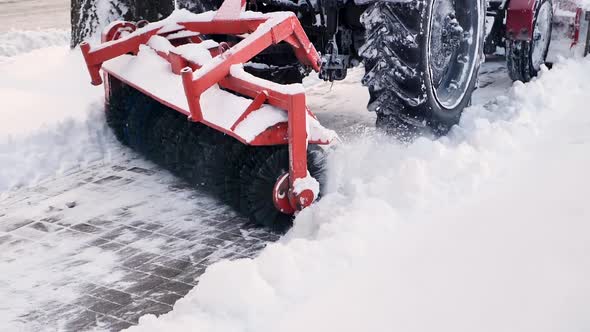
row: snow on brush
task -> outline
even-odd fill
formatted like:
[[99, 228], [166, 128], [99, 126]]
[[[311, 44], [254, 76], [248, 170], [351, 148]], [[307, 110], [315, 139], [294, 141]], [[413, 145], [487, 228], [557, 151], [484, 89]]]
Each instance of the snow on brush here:
[[590, 87], [590, 58], [555, 65], [552, 71], [544, 70], [540, 78], [526, 85], [517, 82], [509, 93], [483, 105], [476, 105], [467, 110], [460, 124], [447, 137], [436, 140], [420, 139], [406, 147], [380, 137], [365, 137], [340, 147], [330, 157], [328, 192], [321, 201], [299, 214], [291, 231], [278, 242], [267, 247], [257, 258], [221, 262], [209, 267], [198, 286], [176, 304], [172, 312], [157, 318], [149, 314], [128, 331], [521, 331], [585, 331], [590, 329], [590, 259], [590, 206], [585, 202], [590, 193], [590, 179], [587, 170], [590, 166], [590, 114], [586, 103]]
[[79, 50], [71, 50], [66, 46], [55, 46], [36, 50], [10, 58], [0, 64], [0, 165], [0, 192], [23, 186], [31, 185], [57, 173], [62, 173], [77, 167], [82, 167], [89, 162], [109, 158], [111, 150], [118, 146], [105, 124], [102, 109], [103, 92], [102, 87], [94, 87], [89, 84], [88, 73], [84, 71], [84, 62]]

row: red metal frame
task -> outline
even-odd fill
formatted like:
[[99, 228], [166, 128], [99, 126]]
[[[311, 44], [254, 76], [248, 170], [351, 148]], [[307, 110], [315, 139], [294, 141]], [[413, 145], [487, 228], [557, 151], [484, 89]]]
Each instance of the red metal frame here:
[[515, 40], [531, 41], [533, 36], [534, 22], [535, 8], [538, 0], [510, 0], [508, 4], [506, 19], [506, 36], [508, 39]]
[[[189, 108], [188, 113], [148, 93], [139, 86], [131, 85], [162, 103], [188, 116], [191, 121], [200, 122], [234, 137], [246, 144], [257, 145], [265, 145], [288, 144], [290, 164], [288, 177], [289, 181], [289, 199], [294, 209], [299, 210], [309, 205], [315, 200], [314, 194], [310, 189], [294, 195], [292, 188], [295, 181], [307, 177], [307, 114], [313, 115], [306, 107], [305, 94], [301, 92], [293, 93], [275, 90], [276, 84], [270, 81], [258, 80], [254, 83], [231, 75], [230, 69], [233, 65], [245, 63], [270, 46], [284, 41], [291, 45], [297, 58], [303, 63], [319, 71], [320, 57], [305, 33], [298, 19], [293, 15], [276, 20], [276, 24], [270, 27], [265, 23], [274, 18], [270, 15], [246, 19], [228, 18], [232, 9], [225, 5], [231, 1], [226, 1], [214, 19], [210, 21], [194, 21], [177, 23], [182, 29], [160, 33], [161, 26], [146, 27], [137, 31], [130, 22], [120, 22], [110, 27], [103, 37], [103, 44], [97, 47], [92, 47], [87, 43], [82, 43], [81, 48], [93, 85], [103, 84], [100, 72], [103, 63], [111, 59], [127, 54], [137, 54], [141, 45], [146, 45], [151, 37], [157, 35], [166, 35], [183, 30], [205, 34], [226, 34], [231, 35], [256, 34], [255, 38], [245, 39], [226, 50], [212, 50], [213, 61], [201, 67], [178, 54], [157, 52], [170, 63], [172, 72], [181, 76]], [[228, 131], [204, 119], [199, 101], [201, 95], [215, 84], [219, 84], [223, 88], [254, 99], [250, 105]], [[233, 131], [247, 116], [261, 107], [265, 103], [287, 111], [288, 117], [288, 124], [278, 124], [268, 129], [248, 143]], [[129, 83], [122, 77], [109, 73], [125, 83]], [[121, 30], [133, 33], [122, 37]], [[325, 145], [330, 142], [311, 142]], [[265, 28], [257, 31], [264, 24]]]
[[583, 12], [582, 8], [576, 8], [576, 12], [574, 24], [574, 29], [572, 39], [571, 48], [575, 47], [578, 44], [580, 36], [581, 20], [583, 16]]

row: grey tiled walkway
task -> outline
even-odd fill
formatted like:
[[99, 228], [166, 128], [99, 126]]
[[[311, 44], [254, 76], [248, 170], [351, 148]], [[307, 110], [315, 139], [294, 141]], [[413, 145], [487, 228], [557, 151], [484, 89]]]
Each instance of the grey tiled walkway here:
[[250, 228], [241, 217], [209, 197], [189, 189], [170, 175], [140, 160], [132, 158], [108, 165], [96, 164], [46, 182], [34, 188], [18, 190], [0, 199], [0, 272], [0, 298], [17, 298], [16, 305], [0, 305], [0, 316], [9, 319], [4, 328], [28, 331], [82, 331], [96, 328], [116, 331], [136, 323], [143, 314], [161, 314], [170, 311], [174, 303], [192, 289], [207, 266], [224, 258], [234, 259], [254, 256], [270, 241], [276, 240], [278, 236], [259, 229]]

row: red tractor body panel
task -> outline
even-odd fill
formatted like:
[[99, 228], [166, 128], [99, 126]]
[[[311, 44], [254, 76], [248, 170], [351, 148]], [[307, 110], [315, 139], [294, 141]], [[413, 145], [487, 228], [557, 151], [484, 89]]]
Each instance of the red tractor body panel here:
[[510, 0], [508, 4], [506, 20], [506, 38], [513, 40], [521, 40], [528, 41], [532, 40], [534, 22], [535, 8], [537, 0]]

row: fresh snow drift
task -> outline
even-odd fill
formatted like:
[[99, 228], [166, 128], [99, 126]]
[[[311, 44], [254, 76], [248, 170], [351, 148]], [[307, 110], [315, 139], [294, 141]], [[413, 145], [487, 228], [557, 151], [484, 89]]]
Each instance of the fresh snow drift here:
[[585, 171], [590, 165], [590, 119], [585, 101], [590, 85], [590, 58], [556, 65], [552, 72], [544, 71], [541, 78], [526, 85], [517, 82], [508, 96], [501, 96], [485, 105], [477, 105], [467, 110], [460, 125], [447, 137], [435, 141], [420, 139], [407, 147], [388, 142], [385, 138], [366, 137], [342, 147], [331, 156], [330, 179], [331, 192], [318, 203], [300, 213], [292, 230], [282, 240], [266, 249], [258, 258], [218, 263], [208, 269], [197, 288], [176, 304], [173, 312], [162, 317], [144, 316], [132, 331], [550, 331], [582, 331], [590, 328], [588, 305], [590, 298], [590, 261], [586, 259], [590, 249], [590, 206], [584, 201], [590, 192], [590, 180]]
[[[20, 186], [32, 185], [47, 177], [77, 167], [83, 167], [87, 162], [108, 158], [111, 150], [119, 146], [105, 124], [103, 113], [103, 88], [89, 85], [88, 73], [84, 71], [84, 63], [80, 50], [70, 51], [65, 40], [58, 46], [46, 47], [46, 40], [28, 43], [32, 40], [21, 38], [22, 46], [14, 48], [23, 51], [42, 47], [46, 48], [0, 60], [0, 107], [1, 111], [0, 136], [0, 192]], [[5, 34], [0, 34], [1, 40]]]
[[0, 62], [4, 60], [8, 57], [12, 57], [21, 54], [37, 49], [52, 46], [57, 46], [66, 45], [69, 41], [69, 31], [65, 30], [49, 29], [45, 30], [22, 31], [14, 30], [2, 33], [0, 31]]

